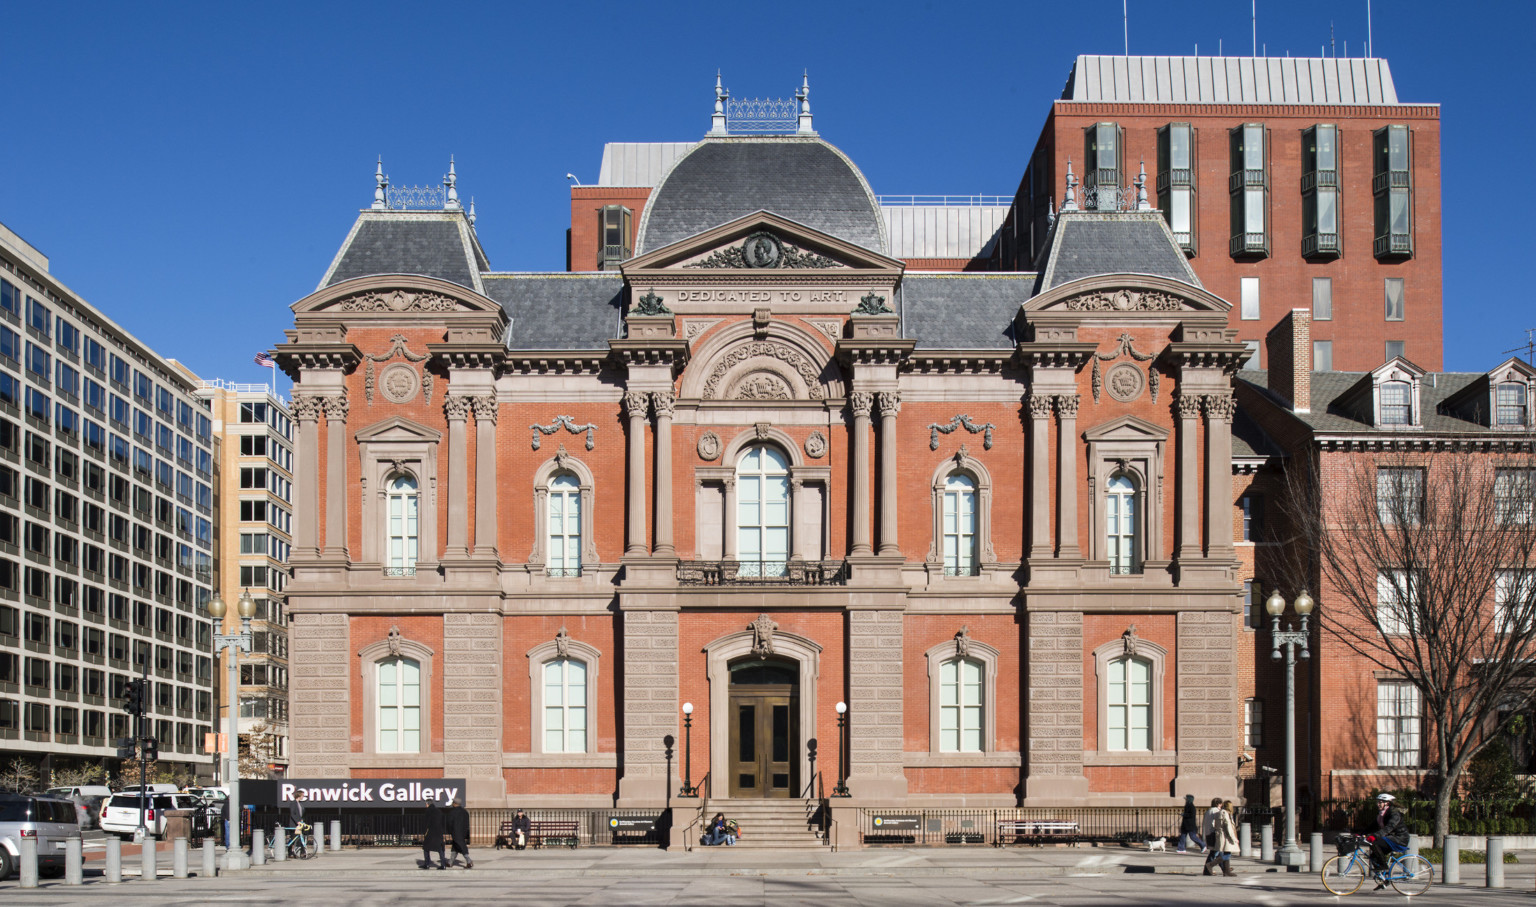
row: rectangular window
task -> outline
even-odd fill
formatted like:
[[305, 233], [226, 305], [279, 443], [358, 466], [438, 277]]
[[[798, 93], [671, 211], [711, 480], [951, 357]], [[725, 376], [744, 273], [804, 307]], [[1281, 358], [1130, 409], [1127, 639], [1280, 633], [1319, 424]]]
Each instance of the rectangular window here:
[[1425, 474], [1423, 469], [1414, 467], [1378, 467], [1377, 472], [1377, 487], [1376, 492], [1378, 516], [1383, 525], [1417, 525], [1423, 518], [1425, 487]]
[[1496, 520], [1502, 525], [1529, 525], [1536, 521], [1536, 469], [1526, 468], [1498, 468], [1495, 472], [1494, 495]]
[[1390, 125], [1377, 130], [1373, 136], [1374, 168], [1373, 187], [1375, 223], [1375, 241], [1372, 250], [1377, 258], [1398, 258], [1411, 256], [1413, 252], [1411, 225], [1411, 200], [1410, 131], [1406, 125]]
[[1417, 623], [1416, 613], [1419, 608], [1416, 577], [1412, 571], [1402, 570], [1386, 570], [1378, 573], [1378, 592], [1377, 623], [1383, 635], [1392, 636], [1407, 635]]
[[1158, 130], [1158, 163], [1157, 186], [1159, 207], [1163, 212], [1175, 240], [1188, 255], [1196, 252], [1194, 212], [1194, 129], [1189, 123], [1171, 123]]
[[1332, 124], [1320, 124], [1305, 131], [1303, 135], [1303, 173], [1302, 180], [1303, 202], [1303, 255], [1320, 258], [1335, 258], [1342, 252], [1339, 224], [1339, 186], [1336, 141], [1338, 129]]
[[1503, 634], [1513, 633], [1528, 634], [1536, 622], [1536, 570], [1524, 569], [1507, 569], [1497, 571], [1495, 578], [1495, 622], [1496, 632]]
[[600, 212], [601, 246], [599, 258], [599, 270], [611, 270], [632, 256], [632, 248], [631, 243], [633, 211], [621, 205], [605, 205]]
[[1332, 278], [1323, 277], [1312, 279], [1312, 309], [1313, 319], [1319, 321], [1327, 321], [1333, 319]]
[[1260, 286], [1258, 277], [1241, 277], [1241, 320], [1257, 320], [1261, 319], [1260, 306]]
[[1253, 750], [1264, 746], [1263, 723], [1264, 719], [1263, 710], [1263, 699], [1247, 699], [1244, 704], [1245, 746]]
[[80, 333], [78, 329], [62, 317], [57, 317], [56, 322], [57, 331], [56, 336], [56, 344], [59, 349], [74, 353], [78, 353]]
[[1265, 616], [1264, 601], [1261, 582], [1255, 580], [1245, 580], [1244, 585], [1244, 609], [1246, 626], [1251, 629], [1258, 629], [1262, 627]]
[[1512, 381], [1499, 384], [1495, 389], [1495, 425], [1502, 427], [1524, 427], [1528, 421], [1528, 389], [1526, 384]]
[[1313, 361], [1312, 366], [1315, 371], [1333, 371], [1332, 341], [1326, 340], [1313, 341]]
[[1085, 167], [1083, 179], [1083, 206], [1089, 210], [1118, 211], [1122, 173], [1120, 149], [1120, 131], [1117, 123], [1105, 122], [1092, 125], [1085, 129]]
[[0, 278], [0, 308], [12, 315], [20, 316], [20, 303], [21, 293], [16, 286]]
[[957, 658], [942, 662], [940, 674], [940, 752], [969, 752], [978, 753], [983, 751], [983, 700], [982, 664], [975, 660]]
[[568, 657], [547, 662], [543, 667], [544, 751], [548, 753], [571, 752], [578, 753], [587, 751], [587, 717], [586, 664]]
[[1404, 278], [1384, 278], [1385, 321], [1404, 321]]
[[1151, 663], [1143, 659], [1128, 656], [1109, 661], [1106, 695], [1108, 739], [1104, 748], [1111, 751], [1151, 751]]
[[28, 326], [45, 337], [51, 336], [52, 313], [45, 305], [28, 296], [27, 303]]
[[1242, 541], [1255, 542], [1263, 541], [1264, 529], [1264, 500], [1262, 496], [1250, 493], [1242, 496], [1240, 500], [1242, 515]]
[[1421, 711], [1419, 691], [1412, 683], [1400, 681], [1379, 681], [1377, 709], [1378, 768], [1418, 768], [1421, 760]]
[[1401, 340], [1388, 340], [1385, 344], [1385, 361], [1390, 361], [1394, 359], [1405, 358], [1405, 342]]
[[1243, 369], [1258, 369], [1262, 368], [1261, 355], [1261, 346], [1259, 341], [1255, 340], [1243, 341], [1247, 352], [1247, 356], [1242, 366]]
[[1263, 125], [1250, 123], [1230, 131], [1231, 171], [1229, 186], [1231, 201], [1231, 254], [1235, 257], [1261, 257], [1268, 254], [1267, 214], [1267, 179], [1266, 130]]

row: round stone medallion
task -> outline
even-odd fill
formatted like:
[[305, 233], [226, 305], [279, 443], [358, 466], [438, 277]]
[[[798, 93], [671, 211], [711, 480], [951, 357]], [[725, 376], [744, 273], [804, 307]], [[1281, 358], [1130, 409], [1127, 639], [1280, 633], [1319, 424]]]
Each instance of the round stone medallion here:
[[814, 459], [818, 459], [826, 455], [828, 444], [826, 437], [820, 431], [814, 431], [806, 440], [804, 444], [804, 449], [808, 456]]
[[1106, 384], [1110, 395], [1118, 401], [1128, 403], [1140, 397], [1145, 381], [1139, 368], [1129, 363], [1121, 363], [1110, 369], [1107, 375]]
[[718, 435], [713, 432], [707, 432], [698, 439], [696, 447], [699, 457], [706, 461], [715, 461], [721, 454], [721, 441]]
[[411, 367], [403, 363], [396, 363], [385, 368], [380, 377], [380, 387], [385, 397], [392, 402], [398, 404], [408, 403], [416, 396], [420, 382], [416, 371]]

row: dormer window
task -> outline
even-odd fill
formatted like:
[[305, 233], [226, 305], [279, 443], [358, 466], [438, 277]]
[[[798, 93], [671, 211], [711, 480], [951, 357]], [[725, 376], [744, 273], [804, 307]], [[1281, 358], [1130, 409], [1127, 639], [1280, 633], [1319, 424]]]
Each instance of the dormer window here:
[[1403, 381], [1389, 381], [1381, 384], [1379, 394], [1379, 425], [1400, 425], [1404, 426], [1413, 424], [1412, 417], [1412, 389], [1410, 383]]
[[1502, 427], [1525, 427], [1529, 421], [1528, 389], [1526, 384], [1517, 382], [1506, 382], [1497, 385], [1495, 389], [1495, 425]]

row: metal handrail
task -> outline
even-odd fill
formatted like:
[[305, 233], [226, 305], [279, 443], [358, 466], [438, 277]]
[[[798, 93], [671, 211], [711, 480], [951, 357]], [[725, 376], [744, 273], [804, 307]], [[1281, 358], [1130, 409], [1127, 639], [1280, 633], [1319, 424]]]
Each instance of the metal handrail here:
[[1012, 205], [1014, 197], [1008, 196], [974, 194], [954, 196], [948, 195], [876, 195], [877, 205], [893, 207], [1007, 207]]

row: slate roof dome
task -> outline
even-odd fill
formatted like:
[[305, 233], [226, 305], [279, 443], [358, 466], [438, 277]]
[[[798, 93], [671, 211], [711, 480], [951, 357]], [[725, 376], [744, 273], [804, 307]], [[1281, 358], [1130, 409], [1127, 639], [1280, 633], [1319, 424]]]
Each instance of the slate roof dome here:
[[653, 192], [643, 214], [635, 254], [653, 251], [762, 209], [884, 255], [887, 251], [885, 222], [875, 197], [859, 169], [838, 149], [815, 136], [708, 137], [676, 161]]

